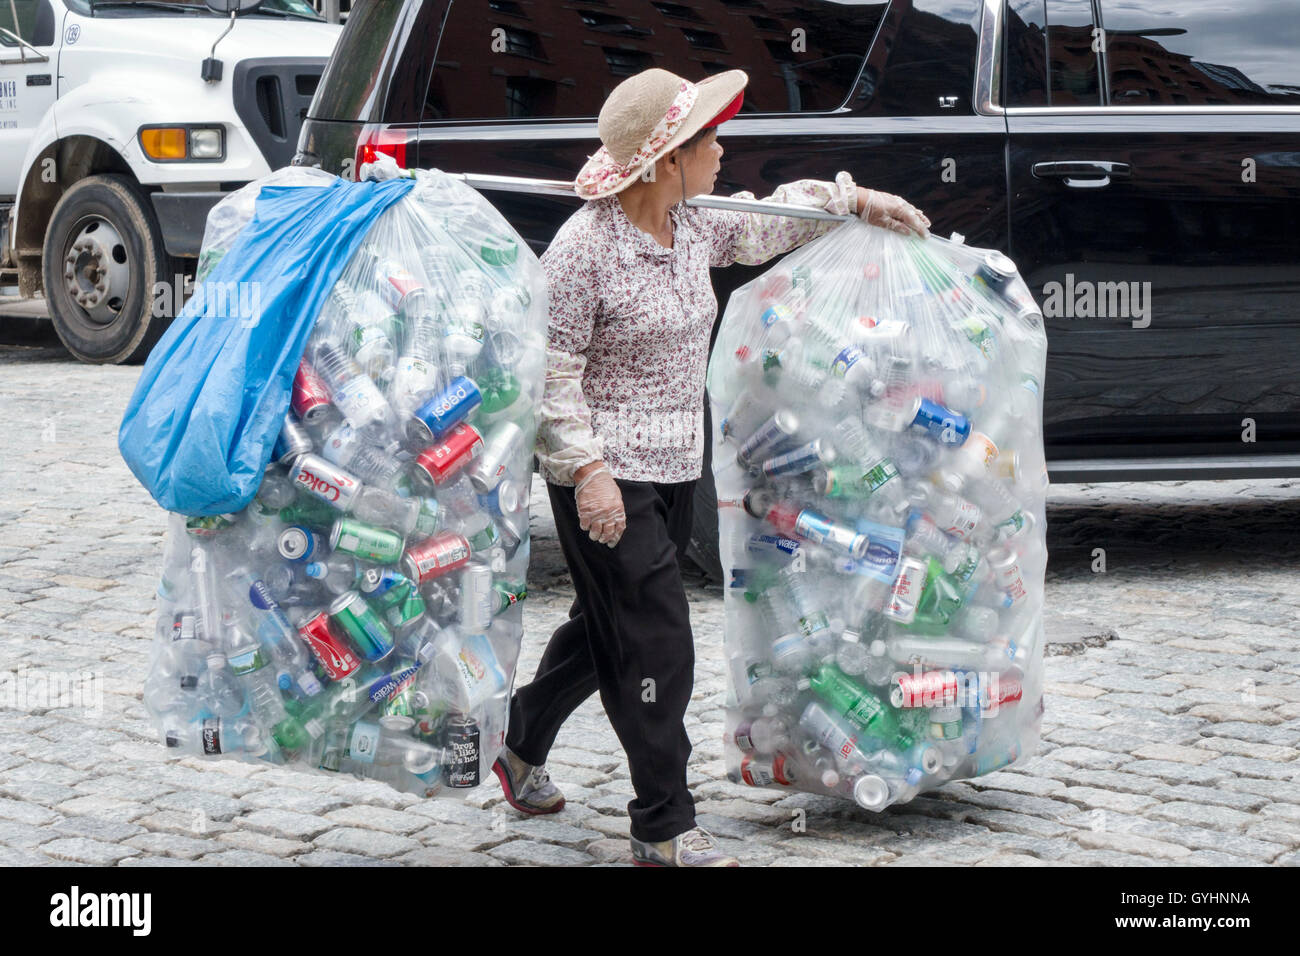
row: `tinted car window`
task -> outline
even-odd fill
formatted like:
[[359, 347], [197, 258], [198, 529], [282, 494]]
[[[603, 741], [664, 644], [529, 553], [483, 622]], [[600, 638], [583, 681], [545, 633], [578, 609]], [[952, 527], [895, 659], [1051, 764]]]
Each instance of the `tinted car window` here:
[[1006, 102], [1007, 106], [1040, 107], [1097, 106], [1101, 104], [1097, 48], [1101, 45], [1089, 0], [1014, 0], [1008, 5], [1005, 35], [1006, 49]]
[[1231, 3], [1193, 3], [1186, 0], [1143, 0], [1139, 4], [1110, 0], [1102, 3], [1111, 105], [1300, 105], [1300, 6], [1293, 0], [1235, 0]]
[[853, 105], [871, 114], [899, 116], [929, 115], [972, 111], [971, 98], [978, 38], [976, 30], [981, 5], [977, 0], [917, 0], [891, 4], [872, 46]]
[[885, 3], [846, 3], [821, 0], [715, 0], [690, 4], [652, 0], [454, 0], [439, 48], [438, 61], [423, 110], [425, 120], [462, 120], [514, 118], [594, 118], [610, 91], [624, 78], [649, 67], [660, 67], [694, 80], [728, 69], [745, 69], [750, 77], [744, 112], [815, 112], [839, 108], [852, 91]]
[[384, 0], [358, 4], [349, 16], [347, 27], [342, 33], [308, 113], [314, 119], [396, 123], [415, 121], [428, 83], [445, 6], [442, 0], [403, 3], [398, 0]]

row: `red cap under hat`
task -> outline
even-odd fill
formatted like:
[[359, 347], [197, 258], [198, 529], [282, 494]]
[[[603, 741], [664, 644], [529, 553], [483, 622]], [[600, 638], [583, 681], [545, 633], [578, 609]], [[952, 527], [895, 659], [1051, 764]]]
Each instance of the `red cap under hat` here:
[[704, 128], [714, 127], [734, 117], [740, 110], [743, 100], [744, 94], [742, 90], [728, 105], [704, 126]]

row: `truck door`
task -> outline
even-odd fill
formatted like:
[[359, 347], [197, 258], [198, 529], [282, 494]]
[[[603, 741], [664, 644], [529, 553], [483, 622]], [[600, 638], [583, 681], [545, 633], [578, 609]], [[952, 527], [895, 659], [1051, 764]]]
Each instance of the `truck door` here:
[[1300, 278], [1293, 263], [1300, 244], [1300, 65], [1295, 56], [1300, 14], [1292, 0], [1244, 0], [1234, 5], [1190, 5], [1180, 0], [1010, 0], [1006, 18], [1006, 88], [1012, 253], [1045, 312], [1049, 341], [1046, 405], [1049, 458], [1140, 457], [1159, 444], [1158, 456], [1253, 456], [1294, 450], [1300, 399], [1295, 370], [1300, 353]]
[[56, 100], [57, 50], [55, 12], [50, 0], [0, 0], [0, 200], [13, 198], [17, 192], [22, 160], [30, 143], [34, 128]]

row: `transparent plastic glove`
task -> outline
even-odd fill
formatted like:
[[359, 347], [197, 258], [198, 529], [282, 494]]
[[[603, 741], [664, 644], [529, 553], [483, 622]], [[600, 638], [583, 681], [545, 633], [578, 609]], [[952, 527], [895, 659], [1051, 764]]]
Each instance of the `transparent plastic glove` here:
[[575, 491], [580, 527], [587, 531], [592, 540], [612, 548], [617, 545], [626, 527], [626, 519], [621, 492], [607, 466], [602, 464], [576, 484]]
[[860, 189], [858, 217], [868, 223], [906, 235], [914, 233], [922, 238], [928, 238], [930, 221], [923, 213], [897, 195], [869, 189]]

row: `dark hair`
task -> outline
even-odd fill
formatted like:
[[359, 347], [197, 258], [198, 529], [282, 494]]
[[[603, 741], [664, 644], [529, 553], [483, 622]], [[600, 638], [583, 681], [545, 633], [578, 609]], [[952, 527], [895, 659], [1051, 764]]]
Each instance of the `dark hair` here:
[[678, 148], [684, 151], [692, 151], [700, 145], [710, 132], [715, 132], [717, 127], [704, 127], [681, 144]]

